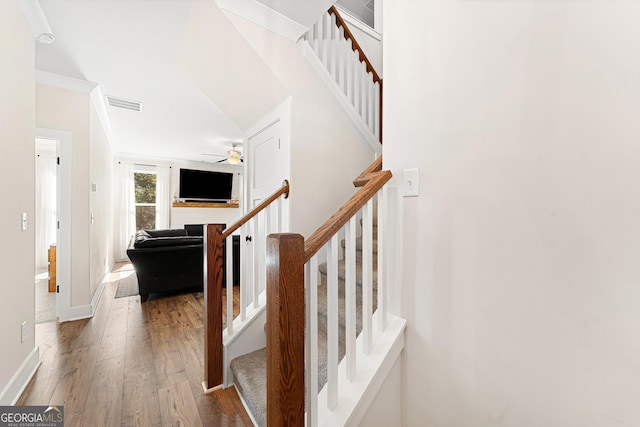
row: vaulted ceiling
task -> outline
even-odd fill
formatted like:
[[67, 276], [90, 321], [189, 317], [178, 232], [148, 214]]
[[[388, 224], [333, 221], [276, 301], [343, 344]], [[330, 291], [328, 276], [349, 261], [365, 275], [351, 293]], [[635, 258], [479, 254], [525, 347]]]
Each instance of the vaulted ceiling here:
[[[84, 80], [98, 84], [103, 94], [140, 102], [143, 109], [139, 112], [106, 106], [113, 133], [113, 152], [168, 158], [213, 161], [220, 159], [202, 154], [226, 154], [232, 143], [242, 140], [243, 134], [238, 121], [231, 117], [185, 72], [184, 57], [185, 44], [194, 7], [201, 7], [203, 2], [213, 5], [212, 0], [40, 0], [41, 7], [55, 37], [55, 42], [51, 44], [36, 43], [36, 69]], [[220, 34], [216, 42], [224, 42], [224, 34]], [[213, 60], [223, 62], [229, 59], [217, 57]], [[199, 51], [206, 52], [206, 46]]]

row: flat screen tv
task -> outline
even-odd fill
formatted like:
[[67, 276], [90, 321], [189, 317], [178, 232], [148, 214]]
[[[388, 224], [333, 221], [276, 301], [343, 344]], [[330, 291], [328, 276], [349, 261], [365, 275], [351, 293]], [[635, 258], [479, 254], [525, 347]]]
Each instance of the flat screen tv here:
[[188, 201], [209, 201], [213, 202], [220, 201], [228, 202], [231, 198], [233, 177], [232, 173], [185, 169], [180, 169], [179, 197]]

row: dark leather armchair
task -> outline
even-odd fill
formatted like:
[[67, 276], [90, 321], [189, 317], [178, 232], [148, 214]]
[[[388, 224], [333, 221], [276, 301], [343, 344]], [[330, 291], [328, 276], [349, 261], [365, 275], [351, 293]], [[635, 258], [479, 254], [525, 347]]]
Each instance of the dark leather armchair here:
[[141, 230], [133, 237], [127, 250], [127, 254], [133, 265], [138, 279], [139, 293], [143, 302], [148, 299], [149, 294], [185, 290], [203, 291], [203, 240], [201, 236], [189, 236], [184, 228], [176, 230]]

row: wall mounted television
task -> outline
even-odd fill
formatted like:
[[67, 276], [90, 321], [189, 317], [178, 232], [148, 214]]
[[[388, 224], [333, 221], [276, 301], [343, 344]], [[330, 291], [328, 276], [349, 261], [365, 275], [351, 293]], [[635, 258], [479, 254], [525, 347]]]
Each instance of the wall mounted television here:
[[233, 173], [185, 169], [180, 168], [179, 197], [187, 201], [197, 201], [226, 202], [231, 200], [233, 177]]

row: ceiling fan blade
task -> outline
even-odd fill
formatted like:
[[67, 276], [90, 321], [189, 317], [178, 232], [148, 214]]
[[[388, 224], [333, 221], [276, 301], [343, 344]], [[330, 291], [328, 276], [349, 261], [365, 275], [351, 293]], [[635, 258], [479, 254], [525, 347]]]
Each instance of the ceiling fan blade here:
[[224, 158], [224, 159], [214, 162], [216, 163], [221, 163], [227, 161], [227, 158]]

